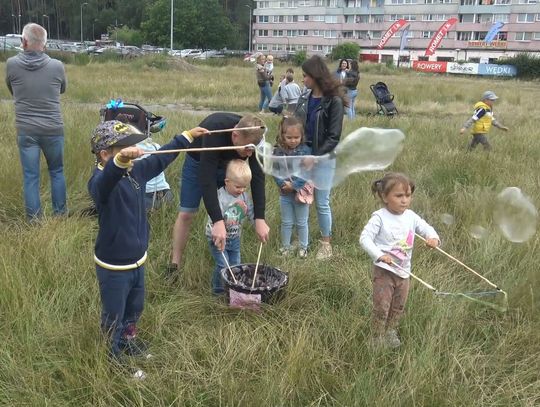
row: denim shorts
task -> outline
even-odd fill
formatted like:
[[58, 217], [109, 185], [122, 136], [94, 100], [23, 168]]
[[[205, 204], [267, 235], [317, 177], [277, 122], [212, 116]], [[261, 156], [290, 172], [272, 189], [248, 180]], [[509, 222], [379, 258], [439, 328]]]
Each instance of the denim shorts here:
[[[200, 187], [199, 176], [199, 165], [201, 164], [187, 153], [184, 162], [180, 184], [180, 199], [179, 212], [197, 212], [202, 196], [202, 191]], [[224, 182], [225, 174], [223, 169], [218, 169], [216, 176], [217, 180], [217, 188], [224, 186]]]

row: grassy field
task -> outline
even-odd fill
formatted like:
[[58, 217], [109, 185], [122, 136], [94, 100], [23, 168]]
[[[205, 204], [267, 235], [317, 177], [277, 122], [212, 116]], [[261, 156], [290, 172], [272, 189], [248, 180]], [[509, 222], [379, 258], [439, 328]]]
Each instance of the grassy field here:
[[[110, 368], [105, 356], [106, 347], [99, 333], [100, 302], [92, 257], [97, 220], [77, 215], [90, 203], [85, 186], [94, 165], [89, 146], [89, 135], [98, 120], [99, 106], [115, 96], [153, 106], [154, 112], [169, 117], [168, 128], [156, 138], [163, 143], [174, 133], [197, 124], [205, 114], [182, 110], [256, 111], [259, 96], [251, 67], [231, 66], [157, 69], [140, 63], [135, 66], [109, 63], [67, 67], [68, 91], [62, 99], [66, 134], [66, 169], [71, 217], [62, 220], [49, 218], [37, 227], [24, 223], [21, 172], [15, 138], [13, 107], [6, 86], [0, 86], [0, 233], [5, 236], [0, 241], [0, 406], [504, 406], [540, 406], [540, 276], [538, 264], [539, 236], [519, 245], [504, 239], [490, 217], [495, 195], [505, 187], [518, 186], [539, 206], [540, 149], [536, 101], [540, 99], [540, 84], [510, 80], [477, 79], [391, 71], [377, 67], [363, 67], [357, 104], [361, 114], [353, 121], [345, 121], [344, 135], [361, 126], [399, 128], [407, 135], [404, 149], [391, 168], [408, 173], [418, 183], [412, 208], [430, 222], [442, 236], [444, 248], [509, 292], [509, 311], [503, 314], [463, 300], [441, 299], [414, 281], [401, 330], [404, 345], [397, 351], [374, 352], [370, 347], [370, 262], [358, 245], [358, 236], [370, 214], [379, 204], [369, 193], [370, 182], [382, 173], [355, 174], [333, 192], [335, 258], [322, 264], [311, 255], [306, 261], [279, 258], [279, 197], [271, 179], [267, 180], [267, 216], [273, 238], [263, 251], [263, 261], [289, 272], [290, 282], [285, 300], [258, 313], [231, 310], [210, 295], [211, 258], [203, 235], [204, 211], [200, 211], [188, 248], [181, 281], [175, 286], [166, 285], [161, 273], [168, 262], [175, 207], [152, 214], [145, 312], [139, 324], [145, 338], [151, 340], [154, 358], [142, 364], [149, 377], [140, 382]], [[509, 133], [491, 131], [492, 153], [464, 152], [469, 136], [459, 136], [459, 130], [483, 90], [492, 89], [501, 97], [496, 106], [498, 120], [510, 127]], [[413, 271], [444, 292], [490, 287], [451, 261], [417, 242]], [[377, 110], [368, 85], [380, 80], [387, 83], [402, 114], [393, 120], [371, 114]], [[258, 243], [248, 226], [243, 239], [243, 260], [255, 261]], [[177, 193], [182, 156], [167, 171], [167, 178]], [[478, 241], [468, 233], [473, 224], [487, 228], [488, 236]], [[51, 213], [47, 174], [43, 181], [43, 202]], [[318, 229], [312, 209], [312, 246], [316, 247]], [[272, 139], [278, 119], [266, 115]], [[454, 216], [456, 222], [447, 226], [440, 218], [445, 212]]]

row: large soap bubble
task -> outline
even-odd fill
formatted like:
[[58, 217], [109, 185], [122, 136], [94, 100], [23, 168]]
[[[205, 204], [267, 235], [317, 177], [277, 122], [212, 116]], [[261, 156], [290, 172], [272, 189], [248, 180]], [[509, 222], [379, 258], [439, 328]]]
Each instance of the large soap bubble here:
[[346, 136], [338, 145], [332, 153], [320, 156], [283, 156], [273, 155], [273, 146], [265, 142], [258, 145], [256, 152], [258, 161], [266, 174], [279, 178], [288, 178], [297, 177], [313, 183], [317, 189], [329, 189], [343, 181], [350, 174], [360, 172], [386, 169], [393, 162], [401, 150], [405, 136], [399, 129], [392, 129], [360, 128]]
[[499, 227], [504, 236], [510, 241], [520, 243], [527, 241], [535, 234], [538, 214], [537, 210], [528, 197], [517, 187], [507, 187], [496, 198], [494, 212], [494, 221]]
[[483, 227], [479, 225], [472, 225], [469, 229], [469, 234], [474, 238], [479, 240], [483, 239], [488, 236], [488, 231]]

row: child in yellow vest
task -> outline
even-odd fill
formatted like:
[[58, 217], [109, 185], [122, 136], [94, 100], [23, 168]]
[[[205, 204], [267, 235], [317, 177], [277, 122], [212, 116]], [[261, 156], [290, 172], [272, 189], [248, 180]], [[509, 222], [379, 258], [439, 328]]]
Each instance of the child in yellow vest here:
[[469, 151], [475, 148], [477, 144], [482, 144], [485, 150], [490, 150], [491, 146], [486, 136], [492, 125], [504, 131], [508, 131], [508, 127], [505, 127], [494, 118], [492, 109], [493, 107], [493, 102], [499, 98], [496, 95], [493, 91], [487, 91], [483, 93], [481, 100], [474, 105], [474, 113], [472, 117], [468, 119], [460, 130], [460, 134], [464, 134], [467, 129], [473, 125], [471, 133], [473, 137], [468, 147]]

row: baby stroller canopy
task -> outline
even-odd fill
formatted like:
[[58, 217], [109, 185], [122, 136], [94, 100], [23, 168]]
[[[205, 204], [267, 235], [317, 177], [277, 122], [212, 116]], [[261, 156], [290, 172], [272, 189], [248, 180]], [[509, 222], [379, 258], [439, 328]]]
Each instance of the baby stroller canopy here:
[[155, 133], [161, 131], [166, 125], [167, 121], [164, 117], [153, 114], [137, 104], [124, 102], [119, 99], [117, 100], [113, 100], [100, 110], [100, 114], [102, 121], [117, 120], [131, 124], [150, 137], [150, 133]]
[[398, 114], [398, 111], [393, 101], [394, 100], [394, 96], [389, 90], [387, 86], [384, 82], [378, 82], [369, 86], [376, 100], [378, 111], [377, 113], [381, 115], [392, 116]]

